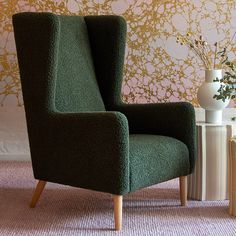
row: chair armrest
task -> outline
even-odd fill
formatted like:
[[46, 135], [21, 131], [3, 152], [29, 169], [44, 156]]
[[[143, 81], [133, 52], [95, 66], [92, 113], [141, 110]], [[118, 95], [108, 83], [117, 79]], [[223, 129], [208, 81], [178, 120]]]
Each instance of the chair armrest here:
[[[117, 194], [123, 194], [129, 192], [129, 174], [128, 143], [129, 138], [128, 123], [126, 117], [122, 114], [118, 112], [93, 112], [89, 113], [53, 113], [49, 116], [46, 127], [47, 127], [45, 139], [38, 146], [32, 154], [33, 165], [35, 166], [35, 177], [39, 179], [49, 179], [53, 182], [61, 183], [79, 187]], [[40, 163], [44, 160], [44, 166]], [[41, 164], [42, 168], [38, 168]]]
[[193, 107], [190, 103], [184, 102], [180, 102], [176, 103], [171, 103], [149, 104], [124, 104], [117, 105], [115, 109], [123, 113], [127, 118], [129, 123], [130, 133], [143, 133], [163, 135], [173, 137], [180, 140], [187, 145], [189, 150], [190, 160], [190, 172], [192, 172], [194, 167], [196, 156], [196, 133], [195, 112]]

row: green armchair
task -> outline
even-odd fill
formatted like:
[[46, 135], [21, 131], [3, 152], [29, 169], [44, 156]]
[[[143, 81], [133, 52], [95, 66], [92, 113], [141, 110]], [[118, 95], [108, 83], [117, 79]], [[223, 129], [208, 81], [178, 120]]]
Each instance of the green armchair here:
[[13, 22], [27, 124], [34, 177], [39, 181], [34, 193], [31, 203], [31, 207], [35, 206], [47, 181], [114, 194], [114, 213], [116, 230], [121, 229], [122, 211], [122, 196], [142, 188], [175, 178], [180, 177], [180, 188], [181, 204], [185, 206], [187, 197], [187, 184], [186, 176], [193, 171], [196, 155], [196, 145], [195, 114], [192, 105], [186, 102], [153, 104], [124, 104], [121, 99], [121, 89], [125, 49], [126, 31], [126, 21], [120, 16], [61, 16], [50, 13], [19, 13], [13, 16]]

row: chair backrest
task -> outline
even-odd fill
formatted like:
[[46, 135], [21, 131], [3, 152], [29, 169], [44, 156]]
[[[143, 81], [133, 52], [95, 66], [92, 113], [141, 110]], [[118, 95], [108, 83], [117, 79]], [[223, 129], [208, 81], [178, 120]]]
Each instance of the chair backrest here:
[[94, 66], [86, 24], [83, 17], [75, 16], [60, 16], [50, 13], [20, 13], [13, 16], [13, 21], [17, 50], [22, 85], [24, 101], [26, 109], [35, 114], [41, 114], [45, 111], [76, 112], [97, 111], [104, 111], [105, 108], [96, 78]]
[[57, 77], [56, 88], [55, 105], [58, 110], [63, 111], [100, 111], [105, 109], [99, 89], [96, 78], [94, 67], [86, 24], [83, 17], [73, 16], [57, 16], [60, 21], [60, 30], [58, 54]]

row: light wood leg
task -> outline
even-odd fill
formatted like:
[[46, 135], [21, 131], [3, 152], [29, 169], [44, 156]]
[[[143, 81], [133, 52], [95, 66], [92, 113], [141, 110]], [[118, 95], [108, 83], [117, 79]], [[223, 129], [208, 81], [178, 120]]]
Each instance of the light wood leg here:
[[122, 225], [122, 208], [123, 196], [121, 195], [113, 195], [114, 207], [114, 214], [115, 226], [115, 230], [119, 231], [120, 229], [121, 231]]
[[180, 177], [179, 178], [179, 182], [180, 192], [180, 196], [181, 206], [186, 206], [187, 204], [187, 176], [182, 176]]
[[39, 180], [33, 195], [30, 205], [31, 208], [34, 208], [36, 205], [43, 190], [47, 182], [45, 181]]

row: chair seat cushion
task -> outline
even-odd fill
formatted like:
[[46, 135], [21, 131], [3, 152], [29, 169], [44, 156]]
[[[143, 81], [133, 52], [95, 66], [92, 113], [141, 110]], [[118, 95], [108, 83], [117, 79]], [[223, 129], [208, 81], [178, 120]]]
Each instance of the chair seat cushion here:
[[189, 173], [190, 164], [189, 159], [189, 154], [187, 146], [182, 142], [174, 138], [165, 136], [156, 135], [136, 134], [131, 134], [130, 138], [130, 190], [131, 192], [141, 188], [145, 187], [162, 182], [181, 176], [186, 175]]

